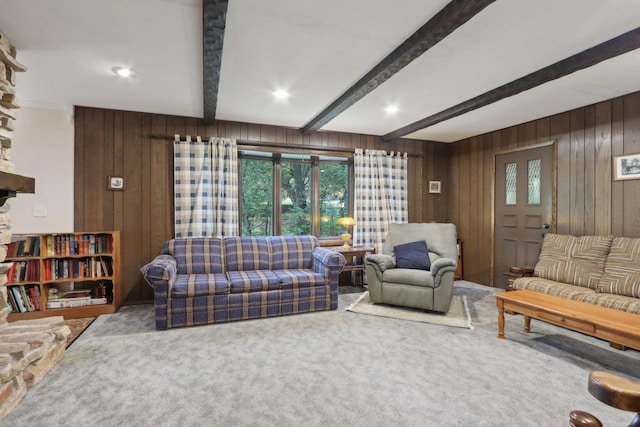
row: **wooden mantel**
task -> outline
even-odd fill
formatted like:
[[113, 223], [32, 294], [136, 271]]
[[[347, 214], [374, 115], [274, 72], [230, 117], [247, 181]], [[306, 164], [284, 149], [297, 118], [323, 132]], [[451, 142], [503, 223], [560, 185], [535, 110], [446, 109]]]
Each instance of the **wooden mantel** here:
[[35, 193], [35, 179], [33, 178], [5, 172], [0, 172], [0, 206], [3, 206], [8, 198], [15, 197], [17, 192], [24, 193]]

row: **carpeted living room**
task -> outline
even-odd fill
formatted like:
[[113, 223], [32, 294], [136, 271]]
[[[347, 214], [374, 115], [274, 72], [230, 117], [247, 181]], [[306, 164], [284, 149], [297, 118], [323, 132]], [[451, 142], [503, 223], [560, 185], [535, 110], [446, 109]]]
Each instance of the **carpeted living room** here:
[[640, 86], [637, 76], [640, 4], [626, 0], [509, 1], [481, 0], [416, 1], [208, 0], [64, 1], [4, 0], [0, 12], [0, 426], [193, 426], [208, 425], [589, 426], [640, 425], [640, 142]]

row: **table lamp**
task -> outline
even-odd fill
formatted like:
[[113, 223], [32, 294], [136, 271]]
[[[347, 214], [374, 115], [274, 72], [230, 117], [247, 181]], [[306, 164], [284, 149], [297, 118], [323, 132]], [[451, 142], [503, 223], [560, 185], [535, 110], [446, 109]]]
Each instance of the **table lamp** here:
[[349, 227], [356, 224], [355, 220], [351, 217], [342, 217], [337, 220], [336, 224], [341, 225], [345, 227], [345, 233], [341, 234], [341, 238], [344, 242], [343, 248], [349, 249], [351, 246], [348, 241], [353, 237], [349, 232]]

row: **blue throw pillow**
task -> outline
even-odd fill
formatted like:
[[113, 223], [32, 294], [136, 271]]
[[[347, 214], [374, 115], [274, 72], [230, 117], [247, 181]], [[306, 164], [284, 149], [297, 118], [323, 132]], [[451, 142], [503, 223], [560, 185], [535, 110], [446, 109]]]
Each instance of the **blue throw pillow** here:
[[396, 264], [397, 268], [430, 270], [430, 265], [431, 265], [426, 242], [422, 240], [394, 246], [394, 253], [396, 260]]

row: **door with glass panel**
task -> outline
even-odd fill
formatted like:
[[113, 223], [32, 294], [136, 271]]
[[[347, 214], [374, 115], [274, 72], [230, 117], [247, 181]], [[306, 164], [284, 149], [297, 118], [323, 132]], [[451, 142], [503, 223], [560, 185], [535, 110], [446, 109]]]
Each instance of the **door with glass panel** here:
[[534, 266], [538, 259], [544, 235], [554, 228], [553, 208], [555, 196], [553, 187], [554, 165], [554, 144], [504, 153], [495, 155], [494, 242], [494, 287], [506, 288], [508, 279], [513, 275], [509, 272], [510, 266]]

